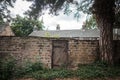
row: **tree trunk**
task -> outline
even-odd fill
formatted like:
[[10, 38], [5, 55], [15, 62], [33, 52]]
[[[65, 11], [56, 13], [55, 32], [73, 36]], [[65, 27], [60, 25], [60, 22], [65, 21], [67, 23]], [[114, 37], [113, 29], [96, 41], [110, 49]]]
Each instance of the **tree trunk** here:
[[110, 64], [113, 64], [113, 35], [112, 37], [113, 33], [113, 24], [109, 22], [108, 22], [107, 18], [102, 16], [102, 17], [99, 16], [98, 18], [97, 16], [98, 24], [100, 27], [99, 26], [100, 32], [100, 37], [99, 41], [100, 51], [100, 58], [101, 60], [106, 62]]
[[99, 41], [100, 49], [100, 59], [103, 61], [107, 62], [109, 64], [113, 64], [113, 30], [114, 16], [114, 9], [113, 11], [114, 4], [114, 0], [95, 0], [94, 6], [95, 8], [95, 14], [97, 23], [100, 30], [100, 37]]

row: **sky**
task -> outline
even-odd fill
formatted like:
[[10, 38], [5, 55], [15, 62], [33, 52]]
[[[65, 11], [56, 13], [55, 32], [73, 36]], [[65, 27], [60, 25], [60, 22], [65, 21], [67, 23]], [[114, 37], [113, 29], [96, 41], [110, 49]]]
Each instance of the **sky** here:
[[[56, 30], [56, 27], [58, 23], [60, 25], [60, 29], [63, 30], [79, 29], [81, 29], [82, 25], [86, 18], [86, 15], [85, 14], [81, 14], [81, 16], [78, 22], [77, 19], [75, 19], [73, 14], [69, 15], [70, 16], [66, 15], [64, 15], [61, 11], [59, 15], [60, 16], [55, 16], [47, 14], [47, 12], [46, 10], [46, 14], [40, 17], [39, 19], [43, 18], [44, 26], [45, 26], [45, 30]], [[14, 16], [18, 14], [23, 17], [24, 17], [23, 13], [27, 10], [30, 8], [28, 7], [32, 4], [29, 2], [24, 1], [20, 0], [17, 0], [15, 4], [14, 8], [10, 8], [11, 12], [11, 15]]]

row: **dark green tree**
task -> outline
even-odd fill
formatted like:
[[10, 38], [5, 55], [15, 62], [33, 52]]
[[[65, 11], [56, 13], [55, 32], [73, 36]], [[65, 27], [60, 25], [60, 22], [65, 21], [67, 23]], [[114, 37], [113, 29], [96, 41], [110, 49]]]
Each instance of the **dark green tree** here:
[[37, 20], [32, 20], [28, 18], [27, 17], [23, 18], [19, 16], [17, 16], [13, 21], [11, 25], [11, 27], [16, 36], [27, 36], [32, 32], [33, 32], [34, 27], [38, 30], [43, 30], [43, 26], [44, 27], [42, 24], [43, 23]]

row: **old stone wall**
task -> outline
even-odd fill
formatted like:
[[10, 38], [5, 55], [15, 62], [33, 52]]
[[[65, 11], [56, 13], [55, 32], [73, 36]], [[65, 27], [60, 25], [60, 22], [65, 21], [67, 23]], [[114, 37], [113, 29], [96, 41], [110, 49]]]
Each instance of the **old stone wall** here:
[[18, 65], [23, 64], [29, 60], [33, 62], [37, 61], [41, 61], [46, 67], [51, 67], [51, 54], [52, 50], [51, 41], [50, 43], [49, 39], [38, 38], [28, 37], [24, 38], [26, 37], [20, 37], [22, 38], [18, 37], [0, 37], [0, 52], [1, 56], [5, 56], [9, 54], [10, 55], [14, 56], [14, 57], [18, 62], [16, 63], [20, 64]]
[[94, 62], [96, 60], [98, 53], [98, 41], [96, 40], [70, 40], [69, 43], [69, 53], [68, 51], [69, 55], [69, 63], [71, 64], [71, 68], [72, 66], [73, 68], [79, 64], [86, 64]]
[[[23, 64], [28, 60], [33, 62], [37, 61], [41, 61], [44, 65], [46, 67], [47, 67], [51, 68], [52, 64], [52, 41], [55, 40], [67, 40], [68, 42], [68, 65], [70, 68], [74, 68], [77, 67], [78, 64], [86, 64], [91, 63], [95, 61], [98, 55], [99, 52], [98, 45], [99, 47], [98, 40], [92, 40], [94, 39], [89, 40], [66, 38], [48, 38], [32, 37], [0, 37], [0, 58], [2, 58], [6, 56], [7, 55], [12, 55], [17, 61], [17, 63], [18, 65]], [[118, 55], [120, 52], [120, 41], [115, 41], [115, 50]], [[119, 57], [115, 59], [119, 59], [120, 57], [118, 56]], [[117, 56], [116, 54], [115, 56]]]

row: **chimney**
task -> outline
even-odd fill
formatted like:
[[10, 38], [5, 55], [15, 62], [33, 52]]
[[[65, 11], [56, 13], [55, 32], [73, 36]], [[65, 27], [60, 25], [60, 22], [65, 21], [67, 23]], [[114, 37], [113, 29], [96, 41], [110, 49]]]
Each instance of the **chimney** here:
[[57, 23], [56, 30], [60, 30], [60, 25], [58, 24]]

